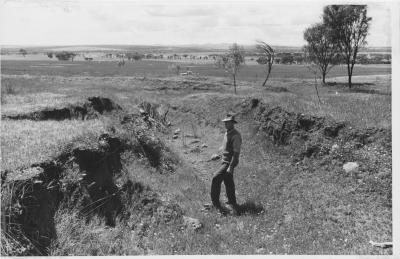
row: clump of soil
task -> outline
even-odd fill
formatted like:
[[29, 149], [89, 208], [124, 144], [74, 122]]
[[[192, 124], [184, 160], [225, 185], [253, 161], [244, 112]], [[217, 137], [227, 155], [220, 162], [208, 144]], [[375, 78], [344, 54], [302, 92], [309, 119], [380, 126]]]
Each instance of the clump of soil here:
[[376, 128], [354, 128], [343, 122], [335, 122], [333, 119], [286, 111], [280, 107], [271, 107], [266, 104], [252, 100], [247, 100], [244, 104], [245, 112], [253, 115], [258, 128], [258, 134], [266, 137], [285, 151], [296, 166], [303, 166], [344, 173], [343, 165], [348, 162], [353, 162], [359, 165], [357, 170], [346, 176], [360, 183], [359, 190], [369, 193], [379, 193], [387, 206], [391, 206], [391, 174], [392, 170], [391, 143], [391, 130]]
[[343, 122], [335, 122], [326, 118], [323, 118], [299, 113], [289, 112], [286, 111], [280, 107], [270, 107], [264, 104], [258, 105], [258, 109], [255, 115], [255, 119], [259, 124], [260, 131], [264, 132], [266, 135], [270, 136], [274, 143], [281, 144], [289, 144], [292, 139], [297, 138], [304, 140], [310, 139], [310, 133], [320, 132], [324, 137], [331, 138], [337, 137], [340, 130], [346, 126]]
[[[148, 161], [149, 166], [155, 168], [160, 172], [173, 172], [178, 159], [171, 153], [156, 135], [157, 128], [143, 115], [137, 114], [125, 115], [117, 131], [114, 127], [108, 132], [101, 135], [96, 139], [87, 139], [75, 142], [66, 147], [64, 153], [54, 160], [23, 169], [18, 172], [2, 172], [2, 246], [2, 255], [46, 255], [50, 245], [57, 237], [54, 219], [55, 213], [61, 210], [78, 212], [78, 216], [89, 221], [94, 215], [104, 219], [106, 225], [113, 227], [119, 224], [127, 224], [133, 229], [139, 224], [149, 224], [155, 220], [159, 222], [168, 222], [172, 220], [181, 220], [182, 212], [177, 205], [164, 204], [153, 191], [131, 180], [131, 173], [123, 170], [123, 161], [122, 157], [142, 161]], [[94, 103], [94, 107], [102, 106], [105, 110], [110, 106]]]
[[[248, 106], [247, 111], [254, 111], [254, 119], [258, 125], [258, 131], [271, 139], [273, 143], [286, 146], [290, 146], [300, 158], [313, 156], [326, 155], [330, 153], [333, 145], [336, 144], [340, 147], [345, 146], [350, 146], [356, 150], [370, 144], [378, 145], [391, 150], [391, 133], [390, 129], [385, 129], [371, 128], [361, 129], [353, 128], [344, 122], [337, 122], [332, 119], [325, 117], [319, 117], [301, 113], [289, 112], [278, 106], [272, 107], [259, 101], [253, 99], [243, 103]], [[352, 157], [348, 156], [349, 160]]]
[[170, 125], [171, 123], [167, 120], [167, 116], [169, 112], [170, 107], [168, 105], [151, 103], [146, 101], [142, 101], [138, 106], [141, 116], [143, 116], [147, 122], [154, 122], [156, 126], [157, 126], [161, 129], [166, 126]]
[[9, 115], [1, 116], [5, 119], [20, 120], [24, 119], [33, 120], [58, 120], [75, 119], [79, 119], [84, 120], [97, 118], [101, 114], [106, 112], [110, 112], [116, 110], [121, 110], [121, 107], [108, 98], [98, 97], [90, 97], [82, 104], [72, 104], [66, 107], [60, 108], [46, 108], [46, 109], [25, 114]]
[[[132, 113], [124, 116], [121, 121], [122, 126], [125, 132], [131, 133], [126, 139], [130, 139], [131, 150], [141, 157], [145, 157], [151, 166], [155, 168], [161, 173], [173, 173], [175, 169], [175, 166], [179, 161], [178, 157], [172, 153], [169, 149], [157, 135], [159, 131], [164, 131], [167, 127], [163, 124], [164, 120], [154, 119], [147, 114], [138, 114]], [[154, 118], [158, 118], [158, 116], [154, 116]]]
[[[21, 245], [26, 247], [22, 254], [29, 255], [45, 255], [51, 242], [56, 236], [54, 221], [54, 216], [57, 210], [61, 207], [75, 208], [85, 214], [87, 209], [106, 218], [107, 224], [113, 225], [115, 212], [121, 209], [121, 205], [117, 197], [118, 189], [113, 182], [113, 176], [121, 170], [120, 154], [122, 150], [121, 142], [116, 138], [105, 134], [99, 137], [97, 148], [74, 147], [69, 151], [52, 161], [32, 166], [29, 170], [21, 170], [20, 175], [28, 171], [32, 174], [18, 176], [16, 172], [4, 174], [8, 176], [2, 184], [2, 221], [4, 233], [18, 240], [25, 236]], [[90, 204], [95, 204], [97, 200], [102, 200], [111, 195], [100, 209], [95, 210]], [[7, 255], [18, 254], [18, 251], [13, 251], [11, 246], [11, 251], [6, 251]]]

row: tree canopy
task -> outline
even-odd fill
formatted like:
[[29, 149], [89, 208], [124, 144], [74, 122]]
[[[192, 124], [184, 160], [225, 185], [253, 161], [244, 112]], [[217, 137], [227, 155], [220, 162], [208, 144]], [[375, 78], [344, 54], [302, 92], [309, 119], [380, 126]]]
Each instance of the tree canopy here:
[[260, 56], [256, 61], [260, 64], [265, 65], [266, 65], [266, 69], [267, 75], [265, 81], [264, 81], [262, 86], [265, 86], [270, 74], [274, 60], [275, 56], [275, 53], [271, 46], [266, 43], [262, 41], [257, 41], [257, 43], [256, 48]]
[[74, 61], [73, 60], [77, 54], [72, 52], [66, 51], [61, 51], [63, 52], [59, 52], [55, 53], [55, 57], [59, 60], [69, 60]]
[[339, 59], [339, 51], [338, 47], [332, 39], [333, 39], [332, 31], [326, 25], [321, 23], [318, 23], [306, 29], [304, 33], [304, 38], [307, 42], [307, 46], [304, 46], [304, 50], [306, 61], [311, 66], [315, 66], [322, 76], [323, 83], [325, 83], [325, 78], [327, 74], [332, 67], [338, 63]]
[[332, 40], [340, 50], [347, 65], [348, 75], [348, 82], [350, 89], [352, 85], [351, 79], [359, 48], [367, 44], [366, 39], [371, 19], [373, 18], [367, 16], [367, 5], [327, 5], [323, 11], [323, 22], [332, 32]]
[[233, 43], [229, 48], [229, 52], [223, 55], [222, 55], [217, 59], [215, 63], [218, 68], [222, 68], [223, 69], [233, 77], [234, 83], [234, 90], [236, 94], [236, 78], [237, 74], [241, 68], [245, 63], [245, 54], [244, 47], [237, 44], [238, 43]]

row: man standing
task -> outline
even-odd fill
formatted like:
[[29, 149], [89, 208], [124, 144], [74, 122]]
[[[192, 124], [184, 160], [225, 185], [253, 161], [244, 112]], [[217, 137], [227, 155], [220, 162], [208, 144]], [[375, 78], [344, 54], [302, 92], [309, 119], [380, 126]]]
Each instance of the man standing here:
[[223, 147], [223, 151], [222, 164], [219, 169], [214, 175], [212, 180], [211, 191], [211, 199], [214, 207], [218, 209], [222, 208], [219, 200], [221, 185], [222, 182], [224, 182], [227, 196], [228, 200], [228, 204], [232, 205], [233, 209], [236, 210], [237, 204], [235, 194], [235, 187], [233, 177], [234, 169], [237, 165], [239, 161], [239, 157], [242, 140], [240, 133], [234, 128], [234, 124], [237, 123], [233, 115], [228, 114], [226, 118], [222, 120], [224, 122], [226, 130], [227, 130], [224, 136]]

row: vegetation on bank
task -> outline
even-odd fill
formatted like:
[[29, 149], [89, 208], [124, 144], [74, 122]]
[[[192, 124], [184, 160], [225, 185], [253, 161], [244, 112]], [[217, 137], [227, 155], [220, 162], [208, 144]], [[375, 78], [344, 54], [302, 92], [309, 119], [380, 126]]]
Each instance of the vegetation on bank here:
[[[103, 53], [105, 59], [119, 62], [90, 62], [93, 58], [82, 54], [86, 61], [67, 62], [77, 55], [72, 51], [45, 52], [48, 58], [57, 57], [61, 62], [28, 61], [30, 49], [18, 50], [24, 61], [2, 61], [1, 96], [2, 114], [1, 133], [1, 254], [10, 256], [29, 255], [75, 256], [82, 255], [247, 254], [391, 254], [393, 250], [374, 247], [370, 243], [392, 241], [391, 66], [353, 66], [357, 60], [357, 49], [346, 66], [336, 65], [327, 74], [331, 60], [319, 63], [325, 84], [318, 85], [316, 71], [308, 71], [304, 65], [284, 65], [276, 63], [302, 63], [298, 54], [283, 53], [263, 42], [259, 42], [263, 54], [253, 55], [235, 43], [228, 54], [203, 54], [200, 59], [213, 62], [200, 65], [195, 63], [197, 56], [189, 54], [150, 54], [130, 49], [123, 52]], [[220, 164], [215, 158], [225, 130], [220, 120], [227, 112], [235, 114], [243, 140], [240, 163], [235, 170], [236, 188], [240, 211], [223, 215], [207, 207], [212, 176]], [[319, 25], [309, 30], [309, 43], [315, 42], [332, 54], [344, 47], [323, 45], [333, 39], [325, 34], [328, 27]], [[344, 11], [354, 10], [354, 17], [348, 13], [349, 21], [369, 23], [363, 6], [348, 6]], [[347, 25], [334, 22], [344, 6], [331, 6], [323, 13], [329, 12], [332, 32]], [[263, 66], [253, 65], [242, 66], [246, 55]], [[218, 59], [219, 71], [212, 63]], [[268, 81], [268, 87], [260, 87], [261, 83]], [[320, 46], [308, 51], [318, 52]], [[227, 71], [232, 79], [225, 77]]]

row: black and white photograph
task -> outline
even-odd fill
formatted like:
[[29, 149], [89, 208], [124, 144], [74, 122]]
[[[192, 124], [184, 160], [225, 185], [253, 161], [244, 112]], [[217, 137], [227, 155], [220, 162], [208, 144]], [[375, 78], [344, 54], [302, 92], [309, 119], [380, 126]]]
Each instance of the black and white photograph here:
[[336, 255], [396, 257], [400, 252], [396, 229], [399, 225], [398, 170], [395, 141], [400, 129], [392, 113], [397, 113], [395, 82], [399, 83], [399, 59], [400, 1], [378, 1], [178, 0], [1, 0], [0, 4], [1, 154], [1, 256], [70, 256], [223, 255], [263, 255], [269, 257], [280, 255]]

